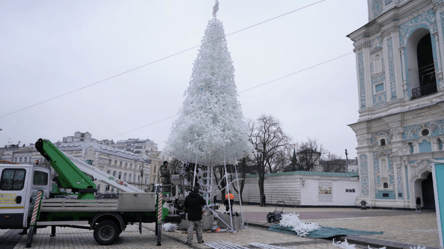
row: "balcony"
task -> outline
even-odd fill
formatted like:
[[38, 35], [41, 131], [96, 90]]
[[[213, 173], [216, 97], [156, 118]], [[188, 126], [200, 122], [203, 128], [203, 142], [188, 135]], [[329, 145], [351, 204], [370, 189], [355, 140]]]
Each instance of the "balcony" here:
[[414, 88], [413, 87], [412, 92], [411, 99], [414, 99], [432, 94], [437, 92], [435, 73], [434, 66], [435, 65], [431, 64], [420, 68], [419, 73], [420, 83], [420, 87]]

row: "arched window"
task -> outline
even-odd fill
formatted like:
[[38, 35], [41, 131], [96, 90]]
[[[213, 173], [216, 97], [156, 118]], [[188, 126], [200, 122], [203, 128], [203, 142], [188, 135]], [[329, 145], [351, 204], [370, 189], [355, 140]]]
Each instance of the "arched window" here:
[[406, 46], [406, 60], [408, 68], [407, 70], [409, 83], [411, 91], [411, 99], [429, 95], [437, 92], [435, 70], [431, 37], [429, 30], [423, 28], [419, 28], [411, 35]]
[[123, 181], [126, 181], [127, 177], [127, 173], [125, 172], [123, 176]]
[[385, 139], [381, 139], [380, 141], [380, 145], [383, 146], [387, 145], [386, 144], [386, 143]]
[[410, 154], [413, 154], [414, 152], [414, 147], [412, 143], [408, 143], [410, 150]]
[[118, 174], [118, 179], [121, 179], [122, 175], [122, 173], [120, 171]]
[[106, 185], [105, 191], [109, 191], [110, 189], [110, 185]]
[[116, 177], [116, 173], [118, 172], [114, 171], [113, 172], [113, 176]]
[[111, 170], [107, 170], [107, 174], [111, 174]]
[[131, 183], [132, 179], [132, 174], [130, 173], [128, 177], [128, 181], [130, 181]]
[[438, 148], [439, 150], [443, 150], [443, 142], [439, 137], [438, 139]]
[[388, 188], [388, 183], [384, 182], [383, 186], [384, 188]]
[[141, 178], [139, 174], [138, 179], [138, 183], [141, 183]]
[[19, 162], [22, 162], [22, 157], [20, 157], [19, 160]]

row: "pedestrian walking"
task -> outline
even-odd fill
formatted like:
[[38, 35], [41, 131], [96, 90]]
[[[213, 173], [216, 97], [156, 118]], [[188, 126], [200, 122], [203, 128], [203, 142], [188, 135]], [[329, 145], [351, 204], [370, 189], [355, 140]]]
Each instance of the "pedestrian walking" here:
[[416, 212], [421, 212], [421, 199], [419, 195], [417, 195], [416, 202]]
[[202, 207], [206, 205], [206, 203], [202, 196], [199, 193], [199, 187], [195, 186], [192, 191], [185, 199], [184, 206], [188, 215], [188, 220], [187, 239], [186, 244], [190, 246], [193, 239], [193, 231], [196, 227], [196, 235], [198, 243], [204, 243], [202, 232]]

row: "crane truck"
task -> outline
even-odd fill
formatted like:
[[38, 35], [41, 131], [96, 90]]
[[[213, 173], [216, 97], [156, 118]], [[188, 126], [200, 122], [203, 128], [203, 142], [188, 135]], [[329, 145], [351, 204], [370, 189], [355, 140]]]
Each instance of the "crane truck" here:
[[[27, 247], [31, 247], [34, 229], [51, 226], [51, 236], [55, 236], [57, 227], [70, 227], [93, 230], [95, 241], [101, 245], [111, 245], [128, 225], [139, 224], [139, 232], [142, 233], [142, 223], [156, 223], [157, 245], [161, 246], [161, 222], [180, 223], [181, 219], [176, 211], [170, 212], [171, 208], [164, 207], [164, 201], [173, 202], [177, 204], [178, 200], [171, 200], [171, 196], [163, 199], [161, 191], [155, 192], [144, 192], [101, 171], [96, 168], [62, 152], [48, 140], [40, 139], [35, 144], [36, 149], [47, 160], [58, 176], [53, 179], [54, 185], [50, 178], [50, 169], [26, 164], [0, 164], [0, 229], [29, 229], [27, 236]], [[115, 198], [101, 198], [97, 193], [96, 185], [91, 176], [123, 191]]]

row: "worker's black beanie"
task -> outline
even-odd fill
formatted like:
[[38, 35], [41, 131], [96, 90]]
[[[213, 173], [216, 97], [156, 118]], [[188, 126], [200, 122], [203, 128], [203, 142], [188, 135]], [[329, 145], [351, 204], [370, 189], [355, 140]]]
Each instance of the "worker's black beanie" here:
[[193, 192], [199, 193], [197, 192], [199, 192], [199, 188], [200, 187], [196, 186], [193, 188]]

